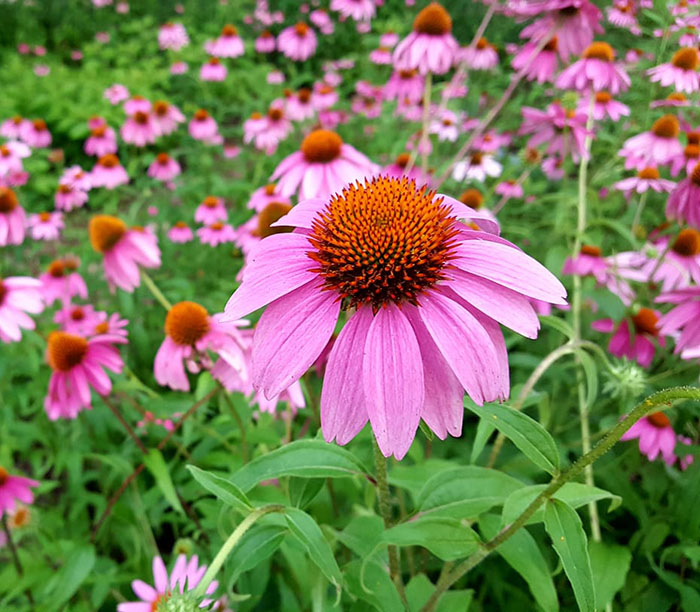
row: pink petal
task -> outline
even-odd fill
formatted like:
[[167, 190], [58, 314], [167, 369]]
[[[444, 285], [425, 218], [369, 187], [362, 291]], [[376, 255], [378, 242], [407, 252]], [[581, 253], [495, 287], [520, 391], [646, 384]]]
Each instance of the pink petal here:
[[376, 314], [369, 328], [364, 352], [363, 367], [364, 390], [370, 421], [380, 449], [385, 456], [393, 455], [398, 459], [402, 459], [410, 447], [420, 420], [420, 413], [424, 400], [424, 380], [420, 349], [414, 332], [406, 317], [397, 306], [390, 304]]
[[368, 417], [364, 399], [362, 379], [362, 357], [369, 328], [373, 320], [370, 307], [360, 307], [345, 325], [335, 341], [330, 353], [325, 373], [321, 398], [321, 421], [324, 438], [329, 443], [335, 438], [341, 446], [351, 440], [366, 424]]
[[322, 351], [332, 334], [338, 318], [340, 303], [337, 294], [321, 290], [321, 283], [309, 283], [281, 297], [270, 304], [260, 319], [254, 335], [252, 355], [253, 367], [253, 384], [256, 389], [262, 389], [264, 394], [268, 399], [280, 393], [301, 377]]

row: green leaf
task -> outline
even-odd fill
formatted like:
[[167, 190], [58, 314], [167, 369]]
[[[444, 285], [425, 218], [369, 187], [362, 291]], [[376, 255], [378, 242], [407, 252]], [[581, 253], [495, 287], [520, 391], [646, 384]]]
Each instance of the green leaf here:
[[580, 612], [596, 612], [596, 597], [591, 564], [588, 552], [586, 535], [583, 529], [580, 517], [574, 509], [566, 503], [557, 499], [552, 499], [546, 502], [544, 516], [545, 528], [552, 540], [553, 546], [561, 560], [565, 572], [573, 588]]
[[145, 464], [153, 476], [159, 489], [160, 489], [166, 499], [174, 509], [184, 514], [184, 511], [181, 505], [171, 478], [169, 470], [161, 453], [156, 449], [151, 449], [144, 459]]
[[[546, 561], [535, 540], [526, 529], [520, 529], [495, 550], [527, 583], [533, 596], [541, 608], [546, 612], [557, 612], [559, 608], [558, 600], [551, 573]], [[479, 529], [484, 537], [490, 539], [494, 537], [500, 529], [500, 518], [492, 514], [482, 516], [479, 520]]]
[[527, 415], [502, 405], [492, 404], [485, 406], [478, 406], [472, 402], [465, 402], [467, 408], [494, 426], [506, 436], [531, 460], [537, 465], [552, 475], [559, 469], [559, 455], [554, 441], [549, 433], [538, 423]]
[[232, 480], [243, 492], [247, 492], [262, 481], [283, 476], [296, 476], [310, 478], [365, 476], [367, 471], [358, 459], [350, 452], [333, 444], [329, 444], [321, 440], [300, 440], [281, 447], [265, 455], [259, 456], [235, 473]]
[[291, 477], [289, 480], [289, 497], [292, 505], [303, 509], [309, 505], [318, 494], [323, 487], [326, 479], [318, 478], [305, 478]]
[[[565, 502], [574, 508], [580, 507], [594, 501], [610, 499], [611, 501], [608, 511], [612, 511], [619, 506], [622, 501], [620, 497], [602, 489], [581, 483], [569, 482], [564, 485], [554, 494], [554, 498]], [[524, 487], [512, 493], [504, 503], [502, 519], [502, 525], [511, 524], [547, 486], [545, 485], [534, 485], [528, 487]], [[527, 524], [541, 522], [544, 517], [544, 511], [541, 506], [529, 520]]]
[[227, 567], [233, 568], [230, 584], [234, 584], [241, 574], [256, 567], [275, 552], [280, 545], [288, 531], [286, 527], [269, 523], [268, 525], [254, 525], [241, 539], [235, 547], [227, 560]]
[[631, 561], [632, 556], [630, 551], [627, 547], [601, 542], [589, 541], [589, 552], [596, 593], [596, 603], [601, 610], [611, 603], [615, 595], [624, 585]]
[[417, 545], [426, 548], [439, 558], [446, 561], [465, 557], [476, 551], [479, 545], [479, 539], [477, 535], [466, 522], [451, 518], [434, 516], [420, 518], [399, 524], [384, 532], [383, 539], [389, 544], [400, 546], [412, 546]]
[[376, 515], [362, 515], [353, 518], [343, 531], [337, 533], [338, 540], [360, 557], [364, 558], [370, 556], [375, 549], [380, 540], [384, 530], [384, 526], [383, 519]]
[[422, 515], [426, 514], [464, 518], [476, 517], [481, 513], [497, 505], [501, 505], [512, 493], [524, 486], [521, 482], [501, 472], [491, 469], [475, 466], [466, 466], [436, 474], [427, 481], [417, 497], [416, 504]]
[[546, 326], [558, 331], [570, 339], [574, 336], [574, 331], [570, 324], [565, 321], [561, 318], [551, 315], [546, 316], [540, 316], [540, 321]]
[[491, 435], [495, 430], [495, 426], [484, 419], [479, 419], [470, 457], [470, 463], [474, 464], [482, 452]]
[[186, 465], [187, 468], [198, 483], [208, 491], [227, 504], [246, 514], [252, 510], [252, 505], [247, 497], [235, 484], [224, 478], [207, 471], [201, 469], [193, 465]]
[[346, 581], [348, 593], [368, 603], [381, 612], [396, 612], [404, 609], [400, 596], [385, 567], [381, 564], [374, 560], [368, 560], [364, 563], [358, 559], [345, 566], [343, 570]]
[[60, 609], [63, 604], [69, 600], [92, 571], [96, 558], [94, 546], [84, 545], [75, 548], [70, 552], [64, 564], [59, 571], [55, 573], [45, 587], [43, 597], [49, 599], [52, 610]]
[[342, 582], [342, 576], [330, 546], [315, 520], [303, 511], [296, 508], [287, 508], [284, 517], [291, 532], [308, 552], [310, 558], [318, 567], [330, 582], [339, 589]]

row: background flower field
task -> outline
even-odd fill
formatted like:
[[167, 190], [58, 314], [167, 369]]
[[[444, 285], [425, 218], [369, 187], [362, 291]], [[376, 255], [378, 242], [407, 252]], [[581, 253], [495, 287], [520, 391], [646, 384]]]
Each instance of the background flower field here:
[[[473, 610], [700, 610], [700, 466], [699, 453], [700, 120], [698, 62], [699, 2], [554, 0], [490, 2], [447, 0], [440, 6], [420, 0], [204, 1], [33, 0], [0, 5], [0, 610], [186, 610], [203, 609], [248, 611]], [[269, 372], [260, 375], [264, 334], [252, 335], [265, 305], [279, 317], [278, 337], [300, 310], [278, 308], [285, 291], [263, 301], [262, 252], [311, 234], [319, 268], [330, 291], [319, 212], [348, 181], [379, 175], [372, 186], [449, 209], [457, 233], [503, 257], [480, 259], [487, 282], [467, 306], [488, 346], [466, 338], [470, 387], [458, 375], [459, 416], [451, 423], [442, 406], [388, 419], [386, 432], [377, 427], [378, 398], [352, 425], [324, 405], [341, 330], [361, 318], [425, 307], [429, 291], [365, 302], [339, 290], [340, 314], [320, 348], [296, 378], [268, 351]], [[385, 368], [379, 389], [414, 389], [397, 364]], [[437, 46], [417, 62], [400, 51], [419, 34]], [[441, 271], [429, 287], [463, 305]], [[282, 278], [293, 254], [281, 247], [276, 253]], [[266, 397], [275, 376], [292, 384]], [[449, 349], [428, 339], [443, 364]], [[314, 341], [316, 329], [308, 329], [299, 351]], [[432, 390], [451, 384], [440, 374]]]

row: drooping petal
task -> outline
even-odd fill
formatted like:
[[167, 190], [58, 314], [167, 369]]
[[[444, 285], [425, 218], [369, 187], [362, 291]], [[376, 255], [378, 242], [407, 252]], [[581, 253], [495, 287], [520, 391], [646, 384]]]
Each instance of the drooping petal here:
[[492, 382], [502, 377], [500, 361], [495, 347], [488, 333], [472, 314], [454, 301], [437, 292], [432, 292], [422, 299], [419, 311], [421, 317], [435, 343], [456, 376], [471, 398], [478, 404], [498, 399], [498, 394]]
[[364, 397], [362, 372], [363, 354], [369, 328], [373, 319], [371, 308], [362, 306], [350, 319], [341, 330], [331, 350], [325, 372], [321, 400], [321, 422], [324, 438], [328, 443], [337, 438], [338, 444], [344, 445], [355, 436], [367, 422], [368, 417]]
[[368, 331], [363, 360], [363, 372], [364, 390], [369, 418], [380, 449], [385, 456], [393, 455], [398, 459], [402, 459], [410, 447], [420, 420], [420, 413], [424, 400], [424, 379], [420, 348], [413, 329], [405, 316], [396, 305], [391, 304], [379, 310], [374, 317]]
[[241, 285], [231, 297], [226, 305], [224, 320], [236, 320], [287, 294], [317, 278], [316, 274], [309, 271], [315, 264], [306, 253], [312, 248], [305, 235], [294, 233], [273, 234], [260, 242], [249, 256]]
[[340, 303], [335, 293], [321, 290], [321, 283], [309, 283], [281, 297], [270, 304], [260, 319], [255, 332], [252, 351], [253, 373], [253, 384], [256, 389], [261, 389], [268, 399], [280, 393], [301, 377], [322, 351], [331, 336], [338, 318]]

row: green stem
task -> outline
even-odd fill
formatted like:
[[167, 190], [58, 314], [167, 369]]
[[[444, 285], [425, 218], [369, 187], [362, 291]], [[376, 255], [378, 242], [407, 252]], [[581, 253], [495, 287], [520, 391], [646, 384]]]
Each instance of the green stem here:
[[639, 201], [632, 224], [631, 230], [633, 235], [637, 237], [637, 228], [641, 219], [642, 213], [644, 209], [648, 193], [648, 191], [642, 194]]
[[285, 507], [281, 505], [269, 505], [257, 509], [252, 512], [238, 525], [225, 542], [208, 568], [200, 583], [195, 590], [194, 595], [197, 598], [203, 598], [207, 589], [220, 569], [226, 559], [233, 549], [243, 536], [256, 521], [267, 514], [275, 512], [285, 512]]
[[479, 550], [460, 564], [446, 575], [443, 580], [439, 581], [435, 591], [420, 612], [432, 612], [443, 593], [451, 586], [524, 526], [540, 507], [549, 499], [565, 484], [581, 474], [586, 468], [603, 455], [640, 419], [664, 405], [669, 407], [673, 401], [686, 399], [700, 401], [700, 389], [691, 387], [676, 387], [654, 393], [640, 403], [622, 420], [611, 429], [591, 451], [581, 457], [567, 470], [559, 474], [511, 524], [506, 526], [493, 538], [481, 546]]
[[427, 154], [425, 150], [428, 139], [428, 127], [430, 104], [432, 93], [432, 74], [428, 72], [425, 82], [423, 98], [422, 127], [420, 137], [415, 149], [410, 157], [403, 174], [408, 175], [414, 167], [418, 154], [421, 154], [421, 167], [424, 174], [427, 172]]
[[[381, 451], [377, 443], [376, 439], [373, 438], [374, 450], [374, 456], [376, 471], [376, 480], [378, 503], [379, 509], [384, 521], [385, 528], [390, 528], [392, 522], [388, 483], [387, 464], [386, 458]], [[398, 551], [396, 546], [389, 546], [388, 550], [390, 573], [392, 580], [395, 584], [402, 599], [406, 604], [404, 588], [399, 569]]]
[[[587, 207], [587, 183], [588, 169], [592, 140], [592, 132], [594, 124], [593, 109], [596, 95], [591, 91], [589, 101], [586, 128], [587, 133], [584, 142], [584, 149], [579, 168], [577, 225], [572, 256], [577, 257], [581, 249], [584, 234], [586, 229]], [[585, 456], [591, 449], [590, 425], [581, 362], [577, 355], [576, 362], [578, 366], [576, 374], [581, 433], [582, 451]], [[574, 335], [572, 341], [577, 343], [581, 341], [581, 312], [582, 302], [581, 277], [575, 274], [572, 304], [573, 326]], [[591, 533], [595, 541], [600, 541], [601, 537], [598, 512], [595, 501], [591, 501], [588, 505], [591, 524]], [[585, 483], [590, 486], [594, 486], [593, 466], [589, 464], [585, 471]]]
[[170, 303], [147, 273], [141, 268], [141, 277], [145, 286], [147, 287], [157, 301], [168, 311], [172, 308], [172, 304]]
[[221, 395], [229, 408], [231, 414], [239, 429], [241, 437], [241, 453], [243, 465], [248, 462], [248, 454], [247, 441], [245, 429], [243, 422], [235, 407], [231, 401], [226, 390], [222, 386]]

